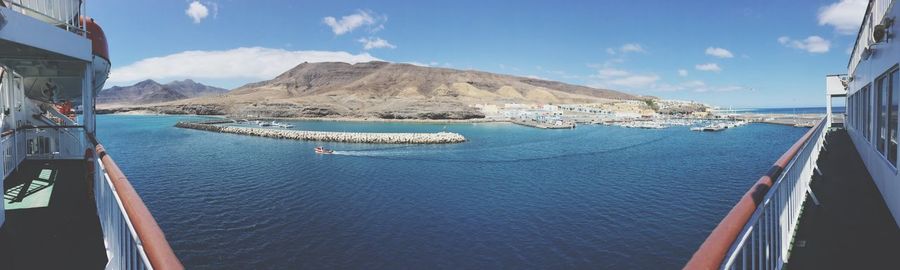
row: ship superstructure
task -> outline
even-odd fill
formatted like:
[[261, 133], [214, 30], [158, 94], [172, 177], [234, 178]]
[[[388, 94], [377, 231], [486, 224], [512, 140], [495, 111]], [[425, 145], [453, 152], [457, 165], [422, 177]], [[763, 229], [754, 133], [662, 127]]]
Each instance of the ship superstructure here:
[[[785, 153], [745, 194], [709, 235], [686, 265], [685, 269], [891, 269], [897, 268], [900, 249], [900, 184], [898, 144], [900, 133], [900, 71], [897, 66], [900, 62], [900, 28], [896, 23], [900, 10], [892, 0], [870, 0], [848, 63], [846, 74], [828, 75], [825, 80], [826, 115]], [[842, 99], [846, 105], [846, 113], [835, 114], [831, 107], [835, 99]]]
[[97, 22], [87, 16], [83, 0], [0, 0], [0, 165], [3, 178], [4, 203], [0, 205], [0, 269], [183, 269], [153, 217], [125, 176], [96, 138], [94, 99], [106, 80], [110, 66], [106, 37]]

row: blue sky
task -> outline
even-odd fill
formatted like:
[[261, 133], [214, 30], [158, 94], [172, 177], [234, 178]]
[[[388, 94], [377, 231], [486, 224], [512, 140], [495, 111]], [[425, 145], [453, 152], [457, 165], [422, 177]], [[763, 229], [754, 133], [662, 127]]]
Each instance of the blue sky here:
[[351, 1], [249, 1], [227, 0], [193, 1], [140, 1], [88, 0], [87, 12], [102, 25], [108, 37], [113, 70], [108, 85], [126, 85], [149, 77], [163, 82], [187, 78], [227, 88], [271, 78], [301, 62], [336, 61], [354, 62], [380, 60], [535, 77], [667, 98], [699, 101], [721, 106], [750, 107], [822, 106], [825, 74], [846, 73], [848, 54], [867, 2], [863, 0], [791, 1], [568, 1]]

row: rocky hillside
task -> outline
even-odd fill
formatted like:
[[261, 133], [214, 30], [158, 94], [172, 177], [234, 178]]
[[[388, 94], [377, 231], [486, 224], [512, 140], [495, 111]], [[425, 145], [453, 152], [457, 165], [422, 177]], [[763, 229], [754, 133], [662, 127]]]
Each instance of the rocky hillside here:
[[97, 98], [97, 103], [102, 104], [122, 104], [133, 105], [152, 104], [213, 95], [220, 95], [229, 91], [221, 88], [204, 85], [188, 79], [181, 81], [174, 81], [167, 84], [160, 84], [152, 80], [148, 80], [142, 81], [130, 86], [108, 88], [100, 92]]
[[224, 114], [242, 117], [327, 117], [405, 119], [468, 119], [485, 117], [480, 111], [470, 106], [474, 104], [497, 104], [514, 103], [547, 104], [607, 102], [611, 100], [639, 100], [643, 98], [613, 90], [599, 89], [551, 81], [476, 71], [426, 67], [398, 63], [372, 62], [354, 64], [328, 62], [324, 63], [303, 63], [270, 80], [247, 84], [231, 91], [224, 95], [200, 97], [144, 106], [118, 107], [108, 112], [117, 112], [127, 110], [146, 110], [170, 114]]

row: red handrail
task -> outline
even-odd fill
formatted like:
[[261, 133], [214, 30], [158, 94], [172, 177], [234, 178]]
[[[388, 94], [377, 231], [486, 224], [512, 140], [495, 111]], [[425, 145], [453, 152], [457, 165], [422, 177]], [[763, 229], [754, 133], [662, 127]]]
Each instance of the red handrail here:
[[733, 243], [737, 238], [773, 184], [788, 164], [799, 152], [803, 146], [826, 121], [822, 119], [802, 137], [786, 152], [775, 162], [767, 174], [761, 177], [741, 198], [738, 202], [709, 235], [685, 266], [684, 269], [719, 269]]
[[154, 269], [185, 269], [173, 251], [156, 221], [135, 190], [122, 172], [105, 150], [101, 144], [97, 143], [91, 135], [91, 140], [95, 142], [97, 154], [103, 164], [129, 218], [151, 264]]

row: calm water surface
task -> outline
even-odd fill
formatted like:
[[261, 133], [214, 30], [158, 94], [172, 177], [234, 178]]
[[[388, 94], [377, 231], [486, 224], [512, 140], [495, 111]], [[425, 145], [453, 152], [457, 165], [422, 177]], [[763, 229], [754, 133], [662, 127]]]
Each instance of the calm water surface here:
[[432, 132], [446, 129], [465, 135], [471, 142], [451, 145], [410, 146], [324, 143], [337, 151], [335, 155], [315, 155], [312, 150], [316, 143], [214, 133], [174, 128], [173, 123], [200, 117], [99, 115], [99, 137], [129, 178], [159, 222], [178, 256], [189, 269], [406, 268], [421, 269], [568, 268], [679, 269], [734, 203], [805, 130], [791, 127], [757, 124], [717, 133], [694, 133], [685, 128], [646, 130], [584, 125], [574, 130], [540, 130], [508, 124], [412, 124], [390, 123], [293, 122], [297, 129], [348, 131], [401, 131]]
[[[827, 109], [826, 107], [803, 107], [799, 108], [751, 108], [735, 109], [734, 111], [738, 113], [749, 113], [772, 114], [825, 114]], [[842, 113], [847, 109], [843, 106], [832, 106], [833, 113]]]

